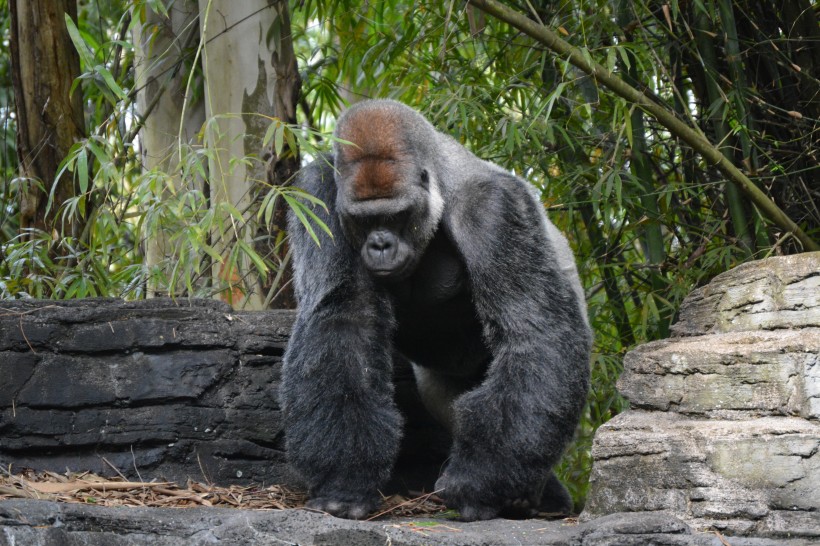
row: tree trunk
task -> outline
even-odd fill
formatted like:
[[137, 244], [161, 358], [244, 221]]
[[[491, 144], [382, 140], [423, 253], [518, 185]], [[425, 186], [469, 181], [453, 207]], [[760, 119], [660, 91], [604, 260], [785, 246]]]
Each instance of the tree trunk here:
[[[138, 89], [137, 110], [143, 121], [140, 141], [143, 167], [146, 171], [157, 169], [172, 176], [167, 187], [157, 189], [159, 198], [188, 189], [203, 190], [203, 180], [186, 180], [187, 188], [179, 178], [179, 140], [186, 144], [193, 142], [205, 119], [204, 102], [193, 104], [188, 100], [184, 123], [180, 123], [186, 101], [185, 95], [188, 71], [183, 69], [184, 55], [196, 46], [198, 35], [198, 3], [194, 0], [175, 1], [168, 9], [169, 18], [146, 8], [144, 23], [135, 25], [134, 37], [135, 51], [135, 82]], [[161, 278], [170, 279], [173, 268], [173, 257], [179, 253], [171, 242], [171, 227], [163, 227], [161, 218], [158, 225], [147, 226], [145, 236], [145, 266], [148, 271], [159, 268]], [[168, 287], [164, 286], [155, 278], [148, 278], [147, 297], [168, 295]]]
[[[286, 1], [248, 0], [239, 3], [228, 0], [199, 0], [204, 47], [204, 70], [206, 83], [206, 113], [209, 120], [208, 145], [214, 152], [209, 166], [212, 206], [228, 203], [241, 212], [246, 222], [254, 222], [258, 195], [267, 189], [267, 180], [279, 184], [286, 183], [298, 167], [298, 156], [291, 152], [275, 158], [263, 149], [263, 140], [273, 117], [287, 123], [294, 123], [299, 82], [292, 42], [288, 6]], [[244, 244], [262, 253], [281, 242], [278, 230], [261, 238], [255, 229], [238, 231], [233, 220], [224, 218], [226, 229], [214, 234], [214, 245], [225, 260], [213, 274], [218, 281], [231, 281], [237, 288], [221, 293], [220, 297], [235, 306], [250, 309], [261, 309], [270, 304], [273, 294], [264, 288], [269, 279], [262, 279], [246, 258], [231, 264], [228, 258], [232, 246]], [[268, 160], [269, 166], [261, 161], [236, 161], [251, 156]], [[260, 238], [266, 249], [260, 248]]]
[[[70, 93], [71, 84], [80, 74], [79, 56], [67, 32], [65, 13], [76, 20], [78, 7], [73, 0], [10, 0], [12, 74], [17, 116], [17, 150], [21, 176], [28, 182], [20, 193], [20, 228], [23, 233], [33, 230], [42, 230], [57, 238], [58, 233], [77, 237], [81, 230], [81, 220], [69, 217], [61, 229], [61, 206], [77, 193], [72, 175], [68, 171], [55, 181], [59, 165], [74, 144], [84, 136], [81, 95], [80, 90]], [[52, 192], [54, 201], [49, 205], [49, 196]]]
[[[271, 60], [276, 79], [273, 91], [274, 105], [274, 116], [289, 124], [296, 124], [296, 110], [300, 95], [301, 83], [292, 40], [289, 6], [287, 0], [277, 0], [271, 3], [277, 17], [275, 24], [281, 28], [280, 39], [272, 44]], [[268, 294], [265, 303], [265, 308], [296, 308], [296, 302], [292, 282], [292, 269], [287, 262], [288, 246], [285, 238], [286, 232], [286, 207], [280, 199], [269, 234], [264, 226], [260, 226], [260, 241], [258, 245], [262, 250], [276, 258], [279, 265], [278, 275], [264, 283]], [[271, 148], [268, 175], [268, 182], [271, 187], [290, 185], [300, 166], [300, 159], [298, 151], [293, 151], [286, 147], [279, 157]]]

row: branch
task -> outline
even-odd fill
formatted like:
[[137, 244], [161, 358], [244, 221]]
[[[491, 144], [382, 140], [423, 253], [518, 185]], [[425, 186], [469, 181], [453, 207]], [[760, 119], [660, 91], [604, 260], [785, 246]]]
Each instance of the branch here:
[[503, 5], [495, 0], [469, 0], [469, 3], [518, 29], [538, 41], [557, 54], [567, 57], [570, 63], [592, 77], [619, 96], [633, 103], [652, 116], [672, 133], [688, 144], [704, 158], [709, 164], [713, 165], [744, 193], [761, 212], [767, 218], [780, 228], [794, 235], [802, 244], [805, 250], [814, 251], [820, 250], [820, 246], [793, 221], [761, 190], [710, 142], [701, 134], [677, 118], [673, 112], [651, 100], [647, 96], [601, 66], [580, 50], [566, 42], [550, 29]]

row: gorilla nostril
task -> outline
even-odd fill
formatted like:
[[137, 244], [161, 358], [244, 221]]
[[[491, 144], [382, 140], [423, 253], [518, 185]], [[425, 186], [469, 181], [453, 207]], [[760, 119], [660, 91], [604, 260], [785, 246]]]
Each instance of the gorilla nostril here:
[[386, 232], [375, 232], [370, 235], [367, 244], [369, 251], [382, 252], [391, 250], [394, 245], [394, 236]]
[[379, 237], [373, 240], [372, 240], [370, 245], [372, 249], [377, 250], [386, 250], [391, 246], [390, 242], [381, 237]]

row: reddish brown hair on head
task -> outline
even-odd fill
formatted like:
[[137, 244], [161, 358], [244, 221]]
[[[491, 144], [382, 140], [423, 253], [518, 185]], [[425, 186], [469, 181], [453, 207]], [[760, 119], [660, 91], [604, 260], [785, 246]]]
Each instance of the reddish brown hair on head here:
[[342, 144], [338, 146], [339, 159], [351, 167], [352, 192], [355, 198], [362, 200], [394, 197], [400, 178], [399, 164], [408, 157], [402, 137], [404, 129], [399, 118], [394, 113], [382, 108], [355, 111], [344, 119], [344, 123], [337, 128], [336, 134], [340, 139], [348, 141], [353, 144]]
[[394, 162], [382, 160], [365, 159], [360, 162], [352, 181], [354, 198], [358, 200], [386, 198], [391, 198], [395, 196], [400, 174]]

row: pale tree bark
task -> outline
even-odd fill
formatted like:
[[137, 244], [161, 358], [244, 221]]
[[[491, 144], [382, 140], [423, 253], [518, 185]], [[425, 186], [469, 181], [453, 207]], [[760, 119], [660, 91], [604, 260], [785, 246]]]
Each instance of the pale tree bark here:
[[[61, 224], [61, 206], [77, 193], [71, 172], [55, 180], [59, 164], [68, 153], [72, 145], [85, 136], [80, 89], [70, 94], [71, 83], [80, 75], [79, 57], [68, 34], [65, 19], [65, 13], [76, 20], [77, 8], [75, 0], [10, 0], [12, 73], [17, 115], [17, 149], [21, 177], [29, 182], [20, 193], [20, 226], [25, 234], [31, 229], [44, 230], [57, 240], [60, 233], [76, 237], [81, 233], [82, 219], [68, 218], [65, 226]], [[49, 193], [53, 193], [53, 202], [48, 206]]]
[[[143, 167], [146, 171], [155, 169], [169, 174], [167, 186], [157, 189], [159, 199], [184, 190], [203, 190], [203, 182], [200, 178], [181, 181], [179, 167], [181, 145], [193, 143], [205, 119], [204, 103], [187, 101], [185, 96], [188, 72], [185, 68], [185, 56], [195, 49], [199, 36], [199, 9], [196, 0], [179, 0], [168, 6], [168, 16], [145, 9], [145, 20], [134, 26], [135, 62], [135, 80], [137, 90], [137, 113], [142, 124], [140, 135], [140, 148]], [[163, 226], [161, 217], [158, 225], [148, 226], [148, 231], [144, 233], [145, 265], [148, 269], [160, 268], [160, 278], [170, 279], [174, 256], [179, 252], [171, 240], [173, 226]], [[149, 297], [168, 295], [168, 288], [150, 280], [145, 294]], [[184, 109], [186, 118], [181, 122]]]
[[[245, 0], [238, 2], [227, 0], [199, 0], [202, 38], [204, 44], [203, 63], [206, 85], [206, 114], [209, 121], [208, 144], [215, 152], [209, 168], [212, 207], [227, 202], [243, 212], [245, 220], [255, 221], [255, 204], [260, 192], [268, 190], [268, 181], [284, 185], [298, 167], [298, 158], [291, 154], [275, 157], [263, 150], [263, 139], [271, 121], [263, 116], [277, 118], [287, 123], [294, 123], [299, 81], [291, 39], [288, 6], [287, 1]], [[238, 271], [223, 264], [218, 264], [214, 273], [216, 281], [242, 282], [237, 290], [223, 292], [220, 297], [236, 307], [259, 310], [271, 304], [271, 296], [265, 288], [267, 279], [260, 279], [250, 263], [240, 263]], [[258, 231], [229, 229], [222, 233], [214, 233], [214, 245], [223, 257], [227, 257], [233, 243], [231, 237], [239, 237], [259, 251]], [[249, 156], [256, 156], [260, 161], [235, 161]], [[224, 225], [234, 227], [237, 223], [227, 218]]]

